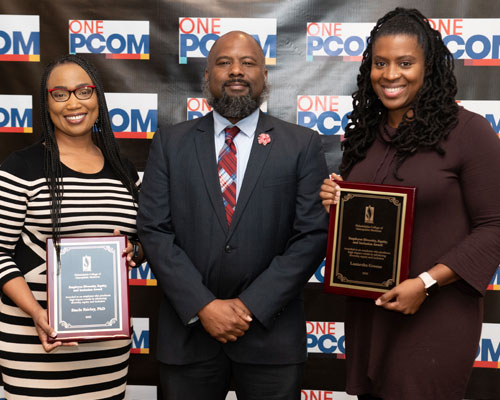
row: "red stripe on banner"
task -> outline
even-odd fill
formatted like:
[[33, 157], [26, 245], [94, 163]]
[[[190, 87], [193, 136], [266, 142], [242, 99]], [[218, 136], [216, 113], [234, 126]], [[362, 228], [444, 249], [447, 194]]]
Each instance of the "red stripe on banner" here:
[[464, 65], [467, 66], [500, 66], [500, 59], [477, 59], [475, 60], [471, 59], [467, 59], [465, 60], [464, 61]]
[[135, 139], [147, 139], [148, 137], [148, 132], [114, 132], [115, 139], [116, 138]]
[[30, 55], [19, 55], [3, 54], [5, 55], [0, 55], [0, 61], [29, 61], [30, 59]]
[[148, 284], [146, 279], [129, 279], [129, 285], [140, 286], [147, 286]]
[[0, 127], [0, 132], [8, 132], [19, 133], [23, 133], [25, 132], [25, 128], [23, 127]]
[[130, 353], [135, 354], [149, 354], [149, 349], [143, 349], [145, 348], [139, 349], [135, 348], [131, 348], [130, 351]]
[[343, 56], [343, 61], [362, 61], [362, 56]]
[[155, 279], [129, 279], [129, 285], [132, 286], [157, 286], [157, 280]]
[[496, 369], [499, 368], [498, 362], [490, 361], [475, 361], [473, 365], [473, 367], [478, 368], [492, 368]]
[[107, 59], [141, 59], [141, 54], [121, 54], [107, 53], [106, 56]]
[[337, 354], [336, 357], [338, 359], [345, 359], [345, 354]]

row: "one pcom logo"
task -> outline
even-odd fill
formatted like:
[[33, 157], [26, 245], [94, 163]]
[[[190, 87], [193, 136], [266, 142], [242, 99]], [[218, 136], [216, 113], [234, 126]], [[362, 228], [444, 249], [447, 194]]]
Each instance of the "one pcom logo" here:
[[115, 59], [133, 59], [148, 60], [150, 51], [149, 48], [149, 21], [126, 21], [104, 20], [69, 20], [69, 52], [72, 54], [89, 53], [98, 54], [105, 54], [106, 58]]
[[119, 138], [140, 139], [151, 139], [157, 129], [158, 113], [158, 105], [157, 94], [143, 93], [106, 93], [105, 95], [112, 127], [115, 137]]
[[303, 126], [313, 129], [324, 135], [344, 135], [345, 129], [348, 122], [348, 117], [352, 109], [352, 96], [321, 96], [299, 95], [297, 99], [297, 124]]
[[0, 15], [0, 61], [25, 61], [40, 62], [40, 39], [39, 16], [17, 15]]
[[[445, 19], [429, 19], [430, 25], [441, 33], [443, 40], [455, 59], [464, 60], [464, 66], [500, 66], [500, 19]], [[311, 61], [323, 57], [335, 57], [345, 61], [361, 61], [363, 52], [366, 48], [366, 41], [375, 23], [308, 22], [307, 30], [306, 61]]]
[[327, 22], [323, 23], [309, 22], [307, 25], [306, 48], [306, 61], [312, 61], [316, 58], [333, 57], [345, 61], [361, 61], [363, 52], [366, 47], [366, 41], [375, 23], [353, 23]]
[[212, 107], [210, 106], [205, 98], [187, 98], [187, 120], [192, 120], [203, 116], [207, 114], [212, 111]]
[[345, 358], [345, 346], [344, 323], [340, 322], [308, 321], [306, 322], [307, 342], [307, 349], [308, 353], [318, 353], [329, 354], [336, 358]]
[[500, 291], [500, 266], [496, 271], [491, 280], [489, 286], [488, 284], [487, 290], [489, 290]]
[[489, 368], [500, 369], [500, 324], [483, 323], [482, 328], [481, 337], [478, 350], [476, 356], [474, 367], [481, 368]]
[[0, 132], [21, 133], [33, 133], [32, 108], [32, 96], [26, 95], [0, 95]]
[[149, 354], [150, 343], [149, 339], [150, 337], [149, 322], [149, 318], [133, 318], [132, 321], [133, 325], [132, 346], [130, 352], [134, 354]]
[[488, 120], [496, 134], [500, 137], [500, 101], [496, 100], [458, 100], [457, 103], [465, 108], [482, 116]]
[[348, 394], [344, 392], [333, 391], [313, 390], [301, 390], [301, 400], [357, 400], [358, 398], [357, 396], [353, 396]]
[[325, 260], [323, 260], [315, 272], [310, 278], [308, 282], [311, 283], [324, 283], [325, 264]]
[[157, 286], [157, 280], [152, 271], [148, 263], [146, 262], [139, 266], [131, 269], [129, 272], [129, 285], [134, 286]]
[[260, 18], [201, 18], [181, 17], [179, 20], [179, 64], [187, 64], [189, 58], [206, 58], [213, 44], [220, 36], [233, 30], [237, 30], [246, 32], [254, 37], [263, 49], [265, 56], [267, 65], [276, 65], [276, 38], [277, 26], [276, 19]]
[[455, 59], [464, 60], [464, 66], [500, 66], [500, 60], [499, 54], [500, 46], [500, 19], [430, 19], [429, 21], [434, 29], [437, 29], [441, 34], [445, 43]]
[[[211, 106], [210, 106], [205, 98], [187, 98], [187, 119], [192, 120], [204, 116], [213, 110]], [[267, 100], [261, 104], [260, 109], [262, 112], [267, 113]]]

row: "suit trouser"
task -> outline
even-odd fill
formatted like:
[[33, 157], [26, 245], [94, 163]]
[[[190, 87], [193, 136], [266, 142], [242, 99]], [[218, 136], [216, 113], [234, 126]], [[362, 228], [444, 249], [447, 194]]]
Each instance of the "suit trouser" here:
[[222, 350], [214, 359], [198, 363], [183, 365], [160, 364], [160, 378], [163, 400], [224, 400], [229, 390], [231, 378], [234, 379], [236, 392], [238, 400], [300, 400], [300, 389], [304, 363], [279, 365], [256, 364], [244, 364], [231, 361]]

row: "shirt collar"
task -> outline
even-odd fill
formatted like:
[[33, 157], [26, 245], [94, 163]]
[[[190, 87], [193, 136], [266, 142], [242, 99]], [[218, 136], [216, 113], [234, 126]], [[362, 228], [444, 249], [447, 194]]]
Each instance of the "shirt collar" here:
[[[240, 133], [242, 133], [248, 137], [253, 138], [256, 130], [260, 111], [258, 107], [256, 110], [246, 117], [234, 124], [240, 129]], [[224, 129], [228, 126], [233, 126], [233, 124], [214, 110], [213, 112], [214, 122], [214, 130], [216, 137], [224, 133]]]

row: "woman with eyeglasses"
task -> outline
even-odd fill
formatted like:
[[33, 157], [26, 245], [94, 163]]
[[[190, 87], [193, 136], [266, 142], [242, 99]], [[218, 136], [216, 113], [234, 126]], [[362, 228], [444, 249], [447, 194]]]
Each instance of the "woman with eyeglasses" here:
[[[51, 237], [56, 241], [63, 236], [100, 236], [124, 233], [131, 239], [124, 254], [131, 268], [142, 260], [142, 249], [138, 243], [131, 244], [136, 233], [135, 223], [138, 195], [138, 175], [131, 163], [121, 157], [111, 127], [102, 85], [94, 67], [82, 57], [67, 54], [46, 67], [41, 84], [42, 133], [40, 141], [9, 156], [0, 167], [0, 285], [2, 292], [0, 303], [0, 362], [6, 398], [47, 399], [73, 398], [86, 399], [123, 399], [125, 394], [130, 344], [130, 340], [116, 340], [85, 343], [64, 343], [57, 340], [56, 333], [48, 324], [46, 284], [45, 241]], [[49, 336], [56, 340], [52, 343], [48, 340]]]

